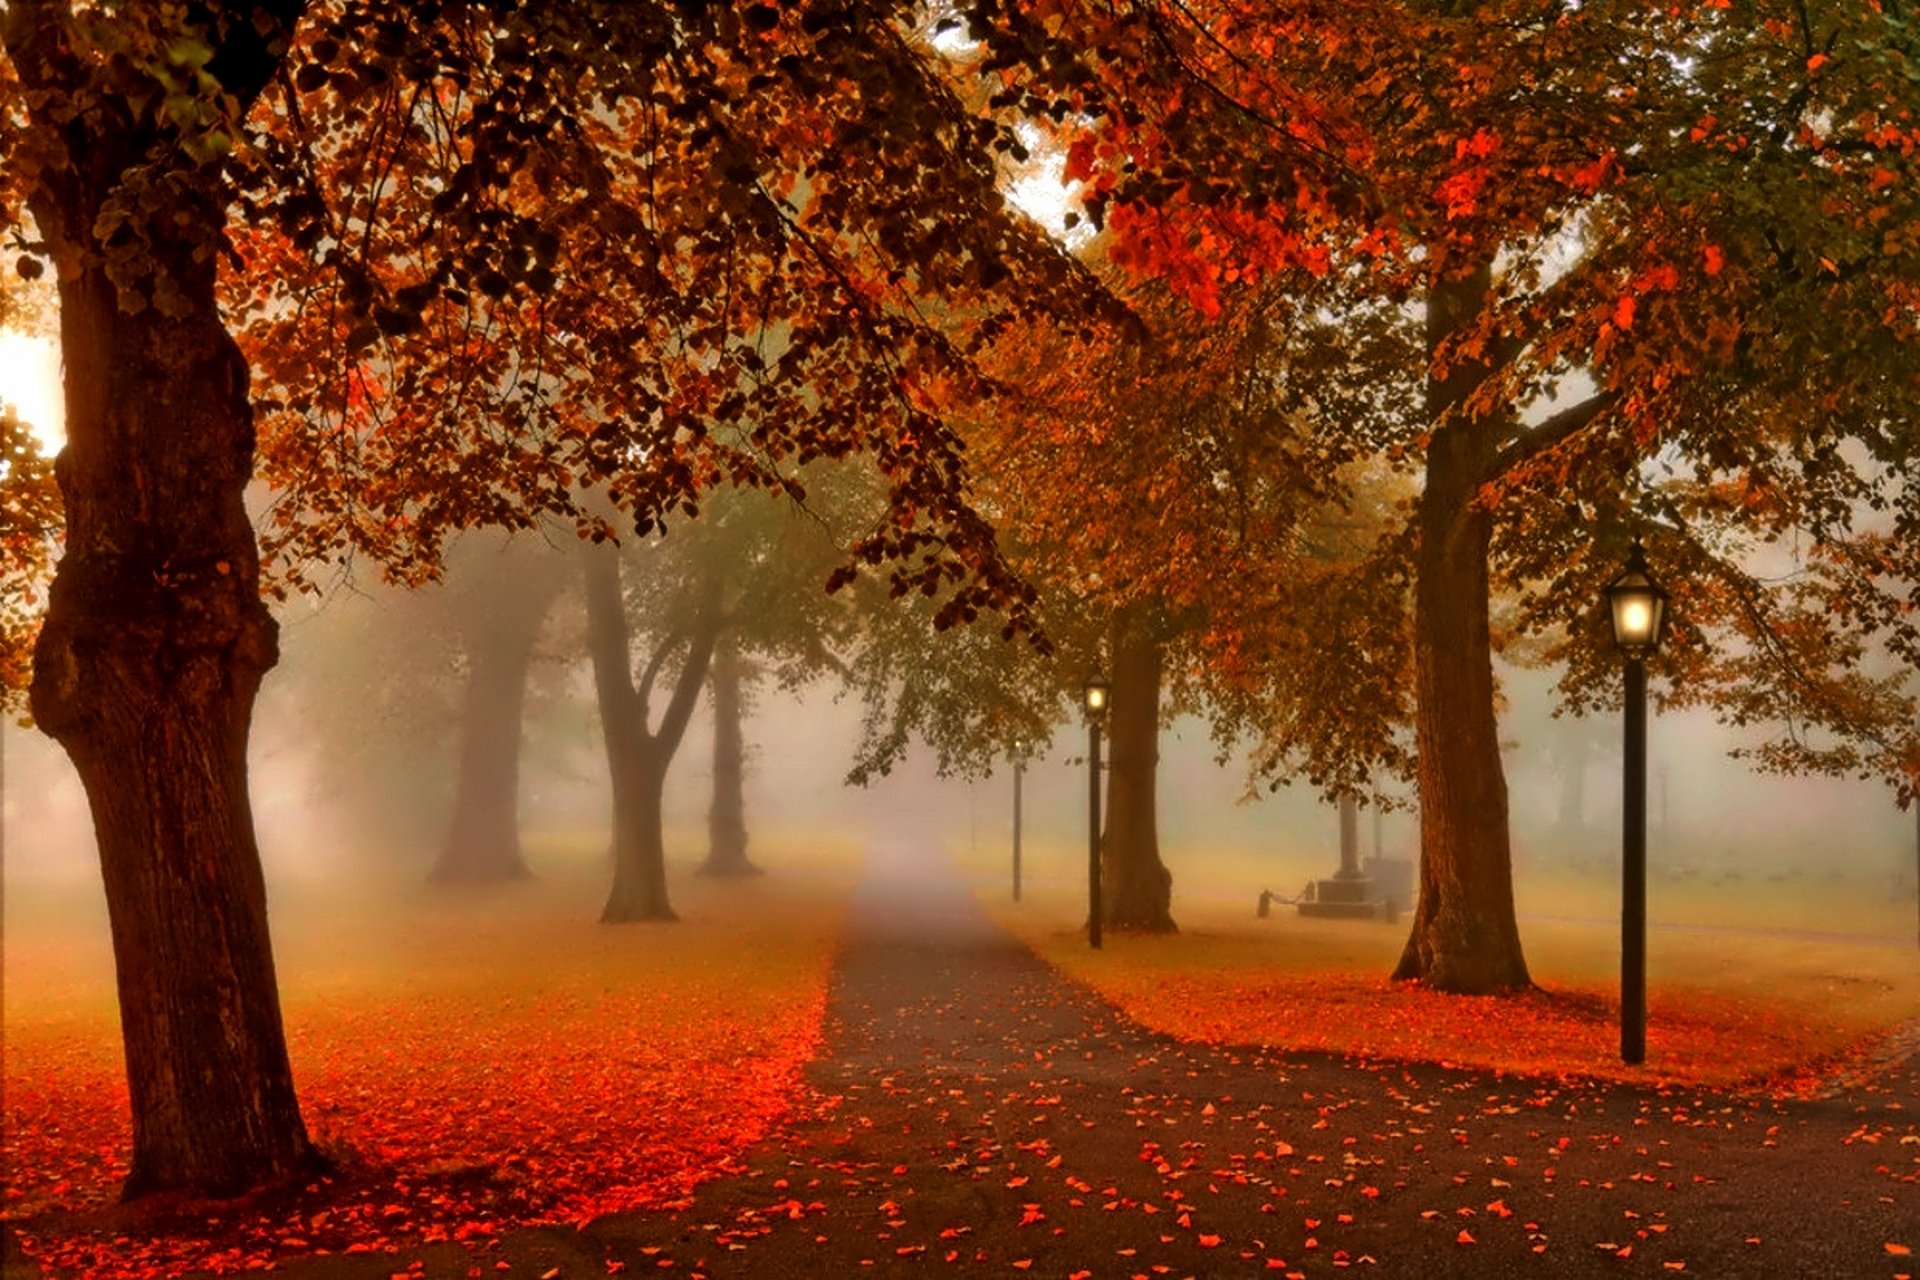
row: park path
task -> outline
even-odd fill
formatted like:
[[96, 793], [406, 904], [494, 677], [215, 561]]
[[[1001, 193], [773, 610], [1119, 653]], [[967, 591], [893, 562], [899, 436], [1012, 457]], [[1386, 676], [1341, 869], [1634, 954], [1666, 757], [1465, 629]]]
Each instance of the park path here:
[[841, 1278], [873, 1272], [1068, 1277], [1299, 1275], [1886, 1277], [1920, 1272], [1888, 1244], [1920, 1250], [1920, 1063], [1910, 1059], [1819, 1103], [1633, 1088], [1181, 1044], [1143, 1030], [1060, 977], [988, 921], [942, 857], [928, 849], [876, 853], [856, 894], [830, 999], [827, 1053], [809, 1069], [816, 1105], [784, 1132], [746, 1154], [741, 1171], [704, 1185], [684, 1212], [607, 1217], [584, 1228], [509, 1233], [497, 1253], [515, 1276], [630, 1274]]

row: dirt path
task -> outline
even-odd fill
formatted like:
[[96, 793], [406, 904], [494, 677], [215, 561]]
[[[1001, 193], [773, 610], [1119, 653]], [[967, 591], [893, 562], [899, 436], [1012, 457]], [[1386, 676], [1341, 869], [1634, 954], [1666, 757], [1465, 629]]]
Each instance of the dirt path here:
[[[830, 1053], [810, 1070], [821, 1110], [747, 1155], [743, 1171], [703, 1186], [690, 1210], [509, 1235], [494, 1254], [422, 1253], [426, 1275], [599, 1276], [608, 1274], [850, 1278], [871, 1270], [1081, 1277], [1380, 1274], [1461, 1277], [1655, 1275], [1889, 1277], [1920, 1271], [1888, 1244], [1920, 1250], [1920, 1061], [1909, 1059], [1825, 1102], [1792, 1104], [1702, 1092], [1671, 1093], [1298, 1055], [1188, 1047], [1142, 1031], [1059, 977], [989, 923], [937, 856], [876, 857], [855, 903], [830, 1006]], [[388, 1275], [407, 1264], [385, 1259], [295, 1262], [279, 1274], [309, 1280]]]

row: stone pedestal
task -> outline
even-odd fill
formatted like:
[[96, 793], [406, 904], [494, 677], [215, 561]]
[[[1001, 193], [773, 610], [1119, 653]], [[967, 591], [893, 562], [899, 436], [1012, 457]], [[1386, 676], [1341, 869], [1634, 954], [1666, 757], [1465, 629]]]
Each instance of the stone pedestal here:
[[1346, 918], [1372, 918], [1382, 914], [1382, 905], [1377, 897], [1373, 881], [1364, 875], [1336, 876], [1314, 882], [1314, 898], [1298, 903], [1298, 912], [1304, 916]]

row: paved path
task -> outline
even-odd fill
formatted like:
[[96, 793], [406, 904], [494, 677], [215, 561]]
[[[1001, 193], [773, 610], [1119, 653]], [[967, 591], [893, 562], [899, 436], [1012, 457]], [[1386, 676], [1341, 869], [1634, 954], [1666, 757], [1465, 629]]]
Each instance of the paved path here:
[[1920, 1258], [1888, 1253], [1888, 1241], [1920, 1250], [1920, 1061], [1910, 1059], [1831, 1101], [1793, 1104], [1696, 1092], [1661, 1093], [1413, 1066], [1358, 1065], [1330, 1057], [1189, 1047], [1140, 1030], [1059, 977], [990, 924], [937, 858], [876, 858], [856, 899], [829, 1010], [829, 1053], [811, 1069], [811, 1083], [832, 1105], [747, 1156], [745, 1172], [704, 1185], [689, 1211], [603, 1220], [586, 1230], [515, 1233], [502, 1244], [513, 1275], [606, 1275], [610, 1259], [626, 1274], [853, 1278], [869, 1271], [1082, 1277], [1376, 1274], [1427, 1277], [1573, 1276], [1886, 1277], [1920, 1272]]

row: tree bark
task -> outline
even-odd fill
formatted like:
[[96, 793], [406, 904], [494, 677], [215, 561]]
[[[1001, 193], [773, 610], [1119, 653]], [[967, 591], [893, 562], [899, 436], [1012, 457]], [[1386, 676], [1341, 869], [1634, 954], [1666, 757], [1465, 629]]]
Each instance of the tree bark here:
[[[586, 557], [589, 643], [613, 793], [614, 879], [601, 919], [608, 923], [676, 920], [667, 889], [664, 852], [663, 807], [665, 777], [704, 682], [720, 627], [717, 583], [704, 601], [685, 637], [668, 636], [659, 643], [637, 687], [630, 668], [631, 640], [625, 612], [618, 554], [614, 548], [589, 548]], [[687, 649], [658, 729], [649, 728], [651, 687], [667, 656], [684, 641]]]
[[[214, 287], [226, 198], [213, 169], [195, 166], [135, 115], [100, 106], [77, 119], [36, 122], [63, 131], [69, 163], [40, 173], [31, 208], [59, 266], [67, 441], [56, 462], [67, 536], [35, 654], [31, 699], [35, 719], [72, 757], [94, 818], [112, 937], [134, 1135], [127, 1198], [158, 1191], [227, 1195], [312, 1174], [325, 1166], [309, 1140], [293, 1091], [269, 940], [265, 888], [248, 797], [246, 758], [250, 720], [261, 677], [277, 660], [277, 629], [259, 595], [257, 550], [243, 500], [255, 446], [247, 365], [223, 325]], [[57, 105], [84, 78], [59, 31], [61, 11], [16, 4], [4, 30], [8, 52], [23, 81]], [[138, 267], [112, 281], [94, 228], [108, 201], [137, 211]], [[251, 95], [246, 55], [267, 56], [242, 42], [220, 66], [242, 101]], [[113, 103], [117, 90], [84, 89]]]
[[745, 747], [743, 730], [745, 662], [734, 643], [721, 641], [714, 653], [708, 677], [710, 698], [714, 719], [712, 801], [709, 813], [709, 850], [698, 870], [702, 874], [716, 876], [755, 876], [763, 871], [747, 857], [748, 837], [744, 814]]
[[618, 752], [609, 741], [609, 761], [612, 779], [614, 878], [601, 918], [603, 923], [670, 922], [678, 918], [670, 903], [666, 879], [663, 822], [664, 786], [669, 759], [646, 734], [636, 735]]
[[1160, 694], [1164, 662], [1163, 643], [1154, 631], [1149, 611], [1131, 606], [1117, 614], [1112, 634], [1113, 682], [1110, 721], [1110, 768], [1102, 846], [1104, 923], [1110, 927], [1150, 932], [1171, 932], [1177, 929], [1170, 912], [1171, 876], [1161, 859], [1158, 846], [1156, 798]]
[[[1465, 401], [1490, 372], [1485, 364], [1463, 359], [1427, 388], [1427, 410], [1432, 429], [1425, 486], [1418, 502], [1414, 634], [1421, 847], [1421, 894], [1411, 933], [1394, 976], [1457, 993], [1490, 993], [1530, 986], [1514, 914], [1507, 796], [1495, 717], [1489, 615], [1489, 555], [1493, 516], [1475, 501], [1490, 472], [1503, 431], [1500, 419], [1469, 413]], [[1436, 283], [1429, 292], [1429, 351], [1474, 326], [1491, 286], [1490, 270], [1483, 268], [1462, 280]]]
[[530, 564], [523, 550], [510, 545], [497, 557], [484, 581], [469, 585], [462, 626], [469, 667], [461, 720], [461, 746], [455, 796], [448, 837], [428, 878], [437, 882], [500, 883], [529, 876], [520, 842], [518, 814], [519, 764], [526, 686], [536, 639], [550, 605], [559, 592], [559, 577]]

